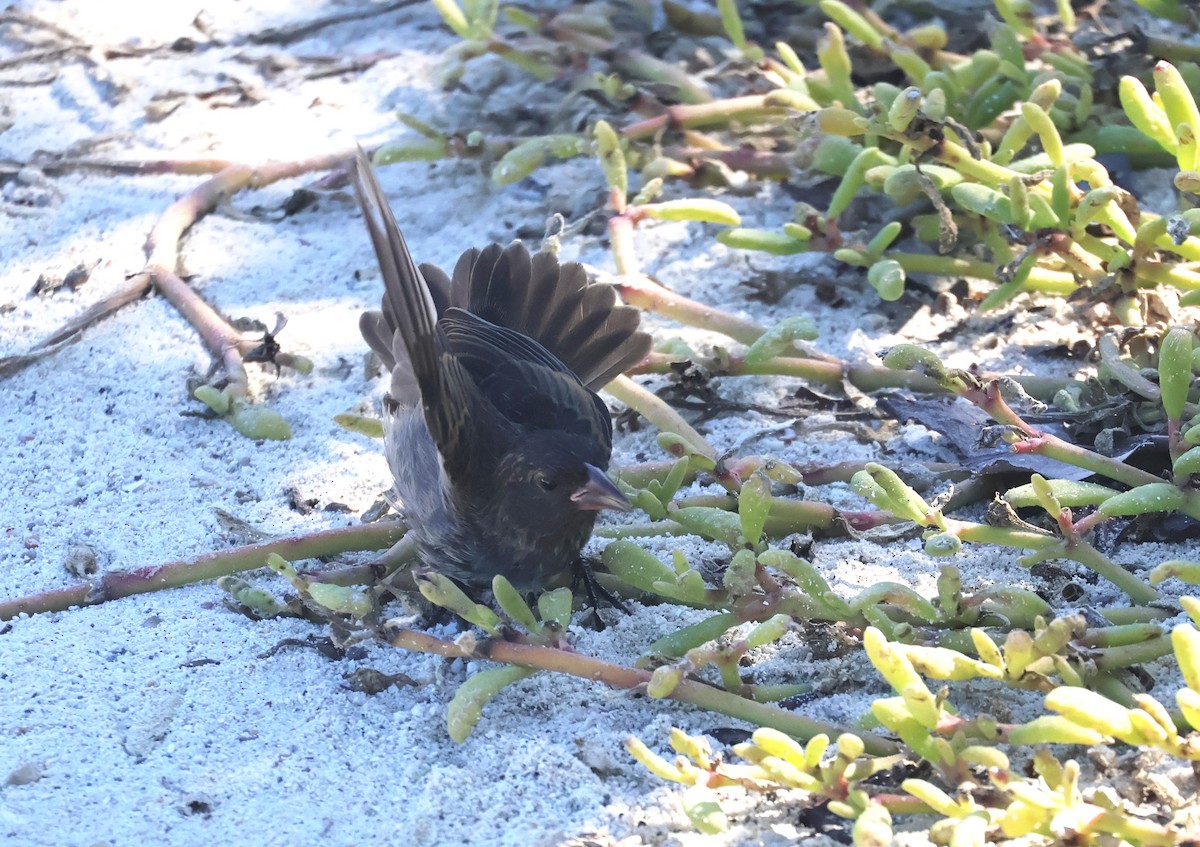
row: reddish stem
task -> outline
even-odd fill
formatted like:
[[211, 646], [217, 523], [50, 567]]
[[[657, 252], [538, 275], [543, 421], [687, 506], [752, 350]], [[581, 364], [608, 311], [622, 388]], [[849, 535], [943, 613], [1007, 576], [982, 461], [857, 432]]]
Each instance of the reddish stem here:
[[74, 606], [94, 605], [115, 599], [189, 584], [243, 571], [265, 567], [267, 556], [274, 552], [290, 562], [353, 551], [386, 549], [400, 539], [406, 530], [401, 524], [383, 523], [348, 527], [215, 552], [166, 564], [104, 574], [95, 581], [0, 602], [0, 620], [7, 620], [19, 615], [64, 610]]

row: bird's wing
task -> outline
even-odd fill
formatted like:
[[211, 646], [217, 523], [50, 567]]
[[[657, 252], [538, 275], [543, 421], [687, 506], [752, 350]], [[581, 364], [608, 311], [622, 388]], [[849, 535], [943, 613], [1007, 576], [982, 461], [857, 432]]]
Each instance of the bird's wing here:
[[611, 419], [607, 407], [595, 393], [586, 387], [573, 371], [536, 341], [518, 332], [495, 325], [471, 313], [452, 307], [438, 320], [448, 347], [470, 375], [478, 389], [498, 412], [514, 424], [525, 430], [541, 429], [574, 433], [596, 439], [607, 451], [611, 449]]
[[462, 308], [498, 326], [529, 336], [560, 360], [588, 386], [596, 390], [645, 356], [650, 351], [651, 336], [638, 330], [639, 311], [619, 303], [613, 286], [589, 281], [583, 267], [576, 263], [559, 264], [555, 255], [543, 251], [531, 257], [523, 245], [515, 241], [506, 248], [493, 244], [483, 250], [468, 250], [458, 260], [449, 285], [449, 305]]
[[574, 372], [557, 357], [530, 336], [495, 324], [480, 316], [452, 306], [439, 320], [439, 325], [452, 350], [461, 357], [480, 360], [476, 367], [487, 368], [489, 359], [494, 360], [499, 353], [502, 357], [528, 361], [567, 375], [577, 383], [581, 382]]
[[474, 475], [484, 474], [503, 449], [509, 430], [491, 408], [464, 365], [458, 360], [437, 323], [436, 300], [412, 259], [404, 239], [368, 160], [360, 149], [356, 160], [355, 189], [382, 273], [385, 289], [380, 312], [366, 314], [361, 322], [365, 339], [393, 367], [393, 385], [414, 379], [419, 390], [425, 421], [441, 456], [443, 468], [453, 483], [469, 484]]

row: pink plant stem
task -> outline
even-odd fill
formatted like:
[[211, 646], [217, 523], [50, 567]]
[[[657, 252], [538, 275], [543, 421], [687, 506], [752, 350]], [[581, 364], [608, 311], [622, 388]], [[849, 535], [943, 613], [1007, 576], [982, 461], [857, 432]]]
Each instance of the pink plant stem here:
[[290, 562], [353, 551], [386, 549], [399, 540], [405, 532], [403, 525], [379, 523], [353, 526], [215, 552], [166, 564], [104, 574], [95, 581], [0, 602], [0, 620], [7, 620], [20, 615], [64, 610], [74, 606], [96, 605], [114, 599], [176, 587], [266, 566], [266, 557], [274, 552]]
[[[425, 633], [397, 627], [389, 627], [387, 638], [393, 646], [414, 651], [466, 659], [486, 659], [516, 666], [553, 671], [602, 682], [614, 688], [643, 692], [651, 677], [651, 672], [617, 665], [571, 651], [537, 645], [490, 639], [447, 641]], [[862, 738], [867, 754], [880, 756], [899, 752], [898, 744], [875, 735], [819, 722], [775, 706], [755, 702], [698, 681], [683, 679], [668, 696], [669, 699], [694, 705], [761, 726], [772, 727], [801, 739], [807, 739], [824, 732], [834, 739], [844, 732]]]

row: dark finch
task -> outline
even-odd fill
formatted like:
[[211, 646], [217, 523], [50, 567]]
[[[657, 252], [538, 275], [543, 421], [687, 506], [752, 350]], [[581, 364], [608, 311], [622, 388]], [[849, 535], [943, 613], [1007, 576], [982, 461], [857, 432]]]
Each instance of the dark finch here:
[[391, 371], [390, 395], [385, 403], [385, 450], [395, 481], [393, 492], [416, 537], [423, 562], [467, 584], [486, 585], [499, 573], [522, 589], [546, 586], [573, 567], [601, 508], [630, 509], [627, 501], [605, 473], [611, 454], [611, 414], [594, 391], [643, 357], [650, 348], [650, 336], [638, 330], [639, 312], [618, 303], [612, 286], [589, 282], [580, 264], [560, 264], [552, 253], [530, 254], [520, 243], [469, 250], [460, 257], [451, 277], [432, 265], [416, 267], [368, 160], [360, 151], [356, 167], [356, 189], [382, 273], [385, 290], [380, 311], [365, 312], [360, 322], [364, 338]]

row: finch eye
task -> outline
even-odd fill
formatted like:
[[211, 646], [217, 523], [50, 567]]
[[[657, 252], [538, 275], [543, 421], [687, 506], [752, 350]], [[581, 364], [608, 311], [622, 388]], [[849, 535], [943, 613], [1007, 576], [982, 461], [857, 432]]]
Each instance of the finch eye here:
[[556, 483], [548, 477], [540, 474], [537, 478], [537, 483], [542, 490], [547, 491], [553, 491], [556, 487]]

